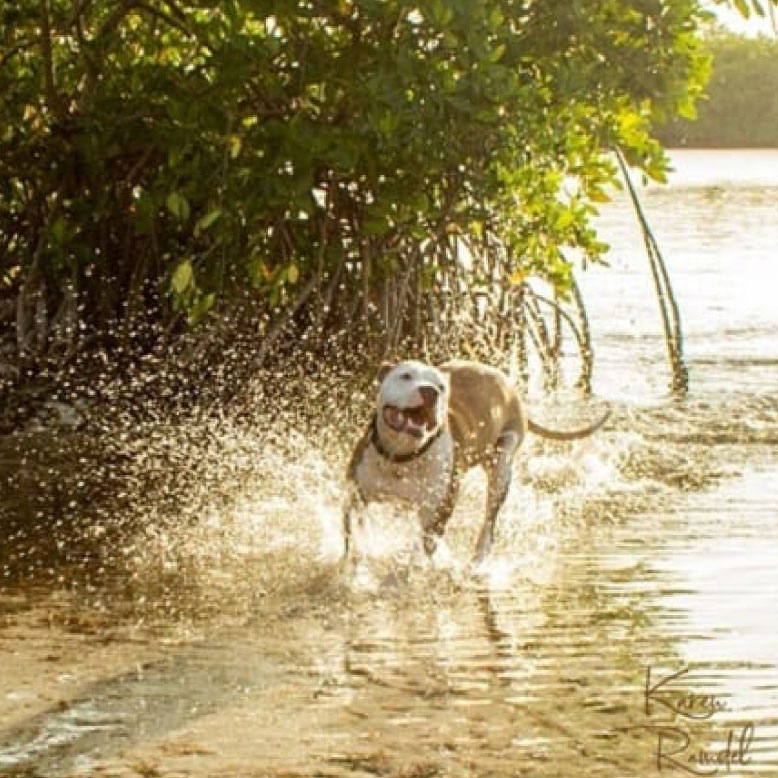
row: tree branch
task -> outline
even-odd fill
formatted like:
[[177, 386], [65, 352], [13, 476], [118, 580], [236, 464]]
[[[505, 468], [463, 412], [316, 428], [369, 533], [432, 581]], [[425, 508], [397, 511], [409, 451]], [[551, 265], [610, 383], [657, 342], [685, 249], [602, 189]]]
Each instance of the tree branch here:
[[56, 88], [54, 70], [54, 62], [52, 45], [51, 20], [49, 4], [49, 0], [41, 0], [40, 12], [41, 32], [40, 44], [44, 65], [44, 91], [46, 98], [46, 103], [49, 110], [57, 120], [62, 119], [62, 107]]

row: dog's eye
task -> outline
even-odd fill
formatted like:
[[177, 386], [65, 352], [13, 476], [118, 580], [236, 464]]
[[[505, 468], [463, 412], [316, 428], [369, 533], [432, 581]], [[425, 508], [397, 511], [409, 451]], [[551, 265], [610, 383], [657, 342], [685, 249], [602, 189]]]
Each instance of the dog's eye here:
[[442, 384], [437, 384], [437, 387], [441, 393], [445, 393], [445, 386]]
[[400, 378], [403, 380], [410, 380], [412, 379], [412, 375], [409, 373], [404, 373], [400, 375]]

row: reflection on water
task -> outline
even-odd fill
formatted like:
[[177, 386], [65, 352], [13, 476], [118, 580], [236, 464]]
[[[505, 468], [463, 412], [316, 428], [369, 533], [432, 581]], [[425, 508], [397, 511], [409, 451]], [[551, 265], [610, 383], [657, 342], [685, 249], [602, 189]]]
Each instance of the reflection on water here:
[[[109, 575], [86, 591], [62, 570], [60, 585], [36, 593], [19, 585], [0, 594], [0, 774], [48, 775], [355, 776], [646, 776], [656, 772], [658, 747], [685, 766], [743, 775], [778, 775], [778, 520], [774, 486], [778, 475], [778, 367], [772, 359], [778, 312], [760, 281], [769, 272], [776, 238], [776, 189], [700, 189], [693, 174], [682, 188], [648, 191], [647, 206], [682, 300], [695, 392], [684, 404], [665, 403], [666, 370], [655, 304], [624, 201], [615, 201], [601, 217], [615, 267], [586, 278], [598, 351], [597, 388], [618, 404], [609, 430], [573, 447], [530, 442], [517, 465], [517, 478], [499, 526], [497, 551], [487, 568], [474, 574], [465, 565], [479, 525], [485, 479], [469, 477], [448, 535], [449, 554], [430, 567], [420, 554], [414, 521], [402, 512], [376, 511], [360, 541], [365, 557], [356, 574], [343, 576], [334, 565], [338, 542], [340, 485], [331, 472], [341, 464], [302, 438], [283, 453], [246, 440], [224, 459], [256, 451], [263, 457], [239, 498], [224, 502], [215, 490], [211, 508], [162, 526], [153, 515], [133, 540], [121, 581]], [[661, 684], [646, 701], [647, 669]], [[666, 772], [685, 773], [665, 760]]]
[[[480, 577], [463, 576], [447, 568], [387, 576], [378, 559], [379, 585], [371, 591], [355, 590], [333, 575], [315, 590], [289, 596], [238, 628], [218, 627], [201, 642], [170, 647], [154, 664], [93, 684], [63, 710], [26, 720], [5, 739], [0, 764], [20, 766], [29, 758], [45, 775], [96, 769], [92, 759], [110, 773], [137, 763], [197, 774], [304, 775], [555, 775], [574, 764], [578, 775], [646, 775], [656, 762], [657, 736], [647, 726], [672, 725], [690, 734], [697, 749], [724, 749], [729, 728], [755, 724], [748, 774], [774, 774], [778, 764], [777, 573], [773, 557], [778, 536], [774, 515], [759, 498], [743, 517], [743, 486], [755, 495], [776, 481], [778, 462], [751, 474], [748, 485], [732, 479], [714, 491], [692, 495], [669, 512], [642, 514], [617, 523], [563, 533], [538, 581], [502, 553]], [[663, 689], [661, 693], [713, 695], [726, 701], [727, 709], [704, 721], [685, 722], [655, 703], [651, 717], [645, 714], [645, 672], [651, 666], [659, 679], [689, 667], [683, 682]]]

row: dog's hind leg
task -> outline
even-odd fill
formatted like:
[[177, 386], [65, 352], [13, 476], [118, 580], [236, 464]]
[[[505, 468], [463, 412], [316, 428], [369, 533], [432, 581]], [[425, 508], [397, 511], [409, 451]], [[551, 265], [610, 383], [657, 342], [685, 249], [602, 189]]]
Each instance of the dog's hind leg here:
[[477, 564], [481, 563], [490, 552], [493, 541], [494, 531], [497, 515], [506, 498], [511, 480], [513, 459], [521, 441], [521, 434], [514, 430], [506, 430], [502, 434], [495, 445], [494, 453], [488, 465], [488, 491], [486, 513], [486, 517], [479, 536], [473, 561]]

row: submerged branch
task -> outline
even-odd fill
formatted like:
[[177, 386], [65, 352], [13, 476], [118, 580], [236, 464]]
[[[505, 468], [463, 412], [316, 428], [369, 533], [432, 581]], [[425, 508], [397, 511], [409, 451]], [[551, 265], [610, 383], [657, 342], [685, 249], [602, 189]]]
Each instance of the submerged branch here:
[[641, 203], [631, 179], [623, 153], [617, 147], [616, 156], [630, 196], [642, 233], [658, 298], [672, 372], [672, 391], [683, 396], [688, 392], [688, 372], [683, 353], [683, 339], [679, 308], [674, 294], [665, 263], [657, 242], [645, 215]]
[[594, 354], [588, 317], [583, 296], [577, 282], [573, 276], [571, 287], [573, 299], [579, 315], [581, 336], [583, 340], [581, 356], [582, 360], [582, 367], [578, 385], [587, 396], [591, 394], [592, 386], [591, 386], [593, 370]]

